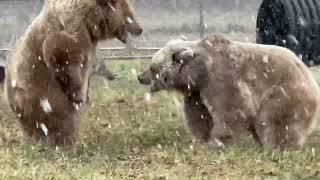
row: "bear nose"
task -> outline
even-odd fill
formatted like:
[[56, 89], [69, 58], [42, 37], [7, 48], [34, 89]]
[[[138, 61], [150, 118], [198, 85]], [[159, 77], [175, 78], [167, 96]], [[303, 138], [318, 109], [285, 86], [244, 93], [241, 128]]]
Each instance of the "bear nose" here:
[[142, 34], [143, 30], [142, 28], [138, 28], [137, 31], [136, 35], [138, 35], [138, 36]]
[[146, 85], [150, 85], [151, 84], [150, 80], [145, 78], [141, 75], [138, 75], [138, 78], [137, 76], [139, 83]]

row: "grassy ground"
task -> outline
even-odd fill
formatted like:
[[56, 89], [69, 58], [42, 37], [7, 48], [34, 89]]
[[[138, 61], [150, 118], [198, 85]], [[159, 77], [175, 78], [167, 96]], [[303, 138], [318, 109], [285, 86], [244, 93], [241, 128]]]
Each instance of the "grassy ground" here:
[[[3, 108], [0, 117], [0, 179], [161, 179], [291, 179], [320, 179], [320, 133], [316, 133], [311, 137], [303, 150], [293, 152], [279, 153], [261, 149], [249, 141], [245, 141], [221, 151], [211, 151], [193, 139], [184, 129], [179, 104], [180, 96], [174, 93], [163, 92], [152, 97], [151, 101], [145, 101], [144, 95], [149, 89], [138, 84], [136, 77], [146, 63], [140, 62], [111, 62], [109, 67], [120, 76], [116, 81], [108, 82], [98, 77], [94, 78], [91, 91], [91, 103], [84, 113], [82, 118], [81, 139], [74, 149], [67, 151], [63, 151], [59, 149], [50, 149], [45, 146], [29, 144], [22, 140], [21, 132], [13, 115]], [[316, 76], [320, 81], [318, 69], [313, 69]]]

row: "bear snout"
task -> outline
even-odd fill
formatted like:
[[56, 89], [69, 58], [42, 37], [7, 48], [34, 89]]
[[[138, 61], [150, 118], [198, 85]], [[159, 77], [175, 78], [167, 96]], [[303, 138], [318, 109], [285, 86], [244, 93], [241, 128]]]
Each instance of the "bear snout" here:
[[150, 76], [147, 76], [148, 73], [143, 73], [139, 75], [138, 74], [137, 80], [138, 78], [139, 83], [145, 85], [150, 85], [151, 83], [151, 81]]

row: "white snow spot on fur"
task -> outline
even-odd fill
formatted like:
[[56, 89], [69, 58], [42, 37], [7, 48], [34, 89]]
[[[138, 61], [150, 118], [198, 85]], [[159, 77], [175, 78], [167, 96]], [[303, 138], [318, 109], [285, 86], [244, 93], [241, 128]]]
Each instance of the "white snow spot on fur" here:
[[46, 136], [48, 135], [48, 130], [46, 126], [44, 126], [46, 125], [42, 123], [41, 122], [40, 127]]
[[52, 112], [51, 106], [47, 98], [43, 99], [41, 99], [40, 102], [41, 107], [42, 107], [45, 113], [49, 113]]

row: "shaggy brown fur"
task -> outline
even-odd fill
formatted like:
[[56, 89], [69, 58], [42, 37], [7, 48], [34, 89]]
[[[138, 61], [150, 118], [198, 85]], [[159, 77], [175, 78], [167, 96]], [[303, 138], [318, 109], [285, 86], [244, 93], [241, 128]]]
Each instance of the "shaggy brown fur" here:
[[[152, 84], [151, 91], [156, 92], [163, 89], [181, 91], [187, 98], [199, 93], [204, 106], [199, 109], [191, 106], [194, 112], [186, 110], [187, 120], [194, 119], [191, 128], [196, 127], [197, 123], [201, 124], [193, 134], [207, 136], [209, 127], [211, 132], [207, 143], [214, 147], [224, 146], [225, 140], [230, 136], [235, 137], [243, 132], [250, 132], [256, 141], [260, 144], [267, 147], [284, 149], [289, 148], [300, 148], [315, 127], [319, 110], [320, 94], [319, 88], [307, 67], [289, 50], [281, 47], [230, 41], [220, 35], [211, 35], [199, 41], [179, 43], [165, 47], [163, 57], [171, 57], [161, 62], [153, 63], [148, 70], [151, 77], [139, 75], [140, 82], [147, 82], [150, 78]], [[211, 122], [207, 121], [207, 127], [203, 125], [204, 121], [198, 121], [197, 113], [203, 113], [206, 117], [207, 111], [210, 115]], [[144, 75], [149, 74], [144, 71]]]
[[142, 30], [134, 17], [133, 10], [128, 0], [47, 0], [41, 12], [35, 19], [18, 42], [7, 67], [5, 85], [5, 90], [8, 102], [14, 112], [18, 115], [20, 123], [26, 135], [42, 139], [48, 139], [51, 144], [56, 145], [72, 145], [76, 141], [78, 134], [78, 128], [80, 119], [78, 109], [86, 101], [88, 89], [88, 81], [92, 67], [95, 62], [95, 52], [98, 41], [116, 37], [124, 42], [126, 42], [128, 32], [137, 35], [141, 34]]

